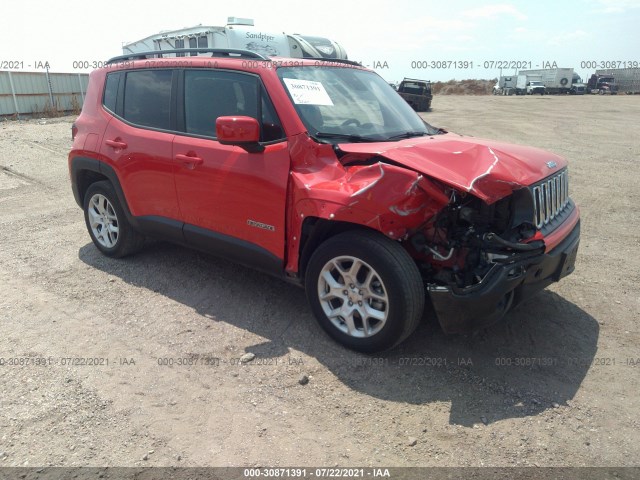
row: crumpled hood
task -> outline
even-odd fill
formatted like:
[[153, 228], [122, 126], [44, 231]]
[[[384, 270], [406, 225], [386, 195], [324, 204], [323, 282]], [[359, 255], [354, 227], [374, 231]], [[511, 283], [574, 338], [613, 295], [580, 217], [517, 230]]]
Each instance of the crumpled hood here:
[[492, 203], [508, 195], [514, 190], [530, 185], [564, 168], [567, 164], [566, 160], [555, 154], [536, 148], [447, 133], [430, 137], [418, 137], [395, 142], [363, 143], [340, 144], [339, 148], [345, 153], [378, 155], [456, 188], [471, 193], [487, 202]]

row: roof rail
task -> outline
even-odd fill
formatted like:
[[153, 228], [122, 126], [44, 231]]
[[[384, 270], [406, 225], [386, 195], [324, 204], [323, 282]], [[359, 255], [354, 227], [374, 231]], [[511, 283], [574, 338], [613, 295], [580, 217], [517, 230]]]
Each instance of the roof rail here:
[[418, 79], [405, 77], [403, 80], [404, 81], [410, 81], [424, 83], [431, 83], [430, 80]]
[[117, 62], [132, 60], [138, 60], [150, 58], [162, 58], [166, 54], [211, 53], [211, 57], [217, 57], [254, 59], [268, 61], [272, 61], [267, 57], [252, 51], [240, 49], [220, 49], [198, 48], [188, 48], [184, 49], [162, 50], [134, 53], [113, 57], [106, 62], [106, 65]]

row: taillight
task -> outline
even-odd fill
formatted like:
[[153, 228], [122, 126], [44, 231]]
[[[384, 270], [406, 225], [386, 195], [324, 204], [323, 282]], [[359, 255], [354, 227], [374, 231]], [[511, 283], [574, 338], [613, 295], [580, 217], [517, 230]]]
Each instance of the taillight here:
[[78, 129], [75, 123], [73, 123], [71, 128], [72, 140], [74, 140], [76, 135], [77, 135]]

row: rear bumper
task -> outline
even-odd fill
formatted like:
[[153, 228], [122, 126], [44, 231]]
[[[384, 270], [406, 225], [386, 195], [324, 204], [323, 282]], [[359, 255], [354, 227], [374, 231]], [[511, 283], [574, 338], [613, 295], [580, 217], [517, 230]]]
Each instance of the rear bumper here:
[[496, 264], [481, 282], [471, 287], [463, 288], [429, 285], [427, 290], [439, 321], [445, 333], [464, 333], [488, 326], [500, 320], [509, 309], [548, 286], [573, 272], [580, 238], [580, 225], [579, 220], [569, 234], [551, 251], [531, 257], [526, 257], [508, 264]]

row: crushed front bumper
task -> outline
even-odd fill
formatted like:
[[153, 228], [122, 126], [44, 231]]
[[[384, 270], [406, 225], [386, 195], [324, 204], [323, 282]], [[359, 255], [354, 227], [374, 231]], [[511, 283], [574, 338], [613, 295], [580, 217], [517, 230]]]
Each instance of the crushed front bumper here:
[[559, 243], [553, 250], [531, 257], [531, 256], [506, 264], [496, 264], [478, 284], [464, 288], [449, 286], [428, 285], [427, 290], [440, 324], [445, 333], [464, 333], [488, 326], [500, 320], [509, 309], [551, 284], [573, 272], [580, 238], [580, 223], [578, 222], [566, 238]]

